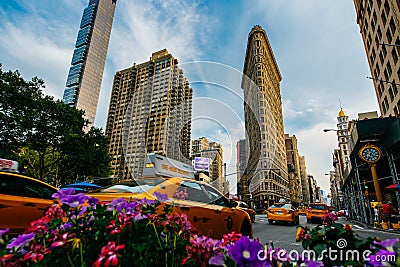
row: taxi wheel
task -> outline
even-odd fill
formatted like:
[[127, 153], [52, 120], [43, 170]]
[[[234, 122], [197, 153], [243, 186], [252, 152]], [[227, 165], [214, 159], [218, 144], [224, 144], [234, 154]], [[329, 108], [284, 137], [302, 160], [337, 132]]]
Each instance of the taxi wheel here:
[[307, 223], [311, 223], [311, 219], [308, 219], [307, 217]]
[[253, 214], [251, 219], [252, 221], [253, 224], [255, 222], [255, 218], [256, 218], [255, 214]]
[[247, 236], [249, 236], [251, 239], [253, 236], [251, 224], [248, 220], [247, 220], [243, 221], [243, 222], [241, 226], [241, 231], [240, 231], [242, 235]]
[[273, 220], [268, 220], [268, 223], [271, 224], [273, 223]]

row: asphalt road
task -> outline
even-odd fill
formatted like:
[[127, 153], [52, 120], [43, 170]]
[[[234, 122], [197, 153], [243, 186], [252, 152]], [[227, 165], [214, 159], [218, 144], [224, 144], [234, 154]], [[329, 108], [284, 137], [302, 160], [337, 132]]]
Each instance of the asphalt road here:
[[[287, 250], [295, 250], [299, 252], [303, 250], [301, 242], [296, 242], [295, 238], [297, 230], [295, 226], [288, 224], [268, 224], [267, 215], [256, 215], [256, 220], [253, 226], [254, 238], [258, 238], [263, 245], [267, 242], [273, 242], [275, 248], [280, 247], [284, 248]], [[361, 238], [365, 238], [369, 236], [375, 236], [383, 240], [391, 238], [400, 238], [400, 231], [384, 231], [371, 228], [364, 225], [348, 221], [344, 218], [340, 218], [338, 222], [344, 224], [352, 224], [354, 230]], [[308, 225], [312, 227], [318, 226], [316, 224], [306, 222], [306, 216], [300, 216], [300, 225]]]

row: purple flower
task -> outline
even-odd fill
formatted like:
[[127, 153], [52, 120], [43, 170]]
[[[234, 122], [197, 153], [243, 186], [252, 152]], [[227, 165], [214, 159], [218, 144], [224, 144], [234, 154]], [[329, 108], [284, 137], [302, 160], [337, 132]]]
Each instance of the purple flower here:
[[[388, 263], [390, 259], [396, 259], [396, 253], [392, 251], [389, 251], [384, 249], [380, 249], [376, 254], [372, 255], [370, 255], [368, 259], [367, 266], [386, 266], [382, 264], [385, 262]], [[386, 261], [383, 261], [384, 260]]]
[[9, 232], [9, 228], [7, 228], [3, 230], [0, 230], [0, 240], [4, 234], [8, 232]]
[[322, 262], [315, 261], [309, 260], [305, 258], [304, 260], [303, 258], [303, 263], [304, 263], [306, 267], [322, 267], [324, 266]]
[[211, 258], [210, 257], [209, 263], [210, 265], [223, 266], [224, 266], [224, 261], [225, 255], [222, 253], [220, 253], [216, 255]]
[[168, 198], [167, 194], [163, 194], [159, 192], [157, 192], [157, 191], [152, 194], [161, 202], [167, 201], [168, 199]]
[[61, 189], [57, 191], [57, 192], [52, 195], [53, 198], [61, 199], [65, 197], [66, 196], [72, 195], [76, 192], [75, 191], [73, 188], [69, 188], [67, 189]]
[[89, 197], [88, 202], [89, 205], [93, 207], [95, 207], [99, 201], [100, 200], [94, 197]]
[[260, 251], [263, 251], [263, 247], [258, 240], [250, 240], [247, 236], [243, 236], [233, 244], [228, 246], [228, 255], [236, 262], [239, 267], [254, 266], [267, 266], [267, 262], [259, 258]]
[[142, 199], [137, 200], [140, 204], [145, 205], [154, 205], [155, 203], [155, 201], [154, 200], [150, 200], [146, 198], [142, 198]]
[[378, 246], [376, 247], [381, 247], [386, 249], [386, 250], [394, 252], [393, 247], [400, 239], [399, 238], [395, 238], [393, 239], [387, 239], [380, 242], [376, 241], [374, 241], [374, 244]]
[[76, 207], [85, 203], [85, 202], [88, 198], [89, 197], [82, 193], [78, 193], [80, 194], [72, 195], [66, 195], [61, 198], [60, 199], [61, 203], [65, 204], [71, 207]]
[[24, 234], [20, 235], [17, 237], [12, 239], [6, 248], [13, 250], [16, 252], [18, 252], [18, 251], [24, 254], [27, 252], [24, 250], [23, 249], [24, 246], [34, 239], [35, 235], [35, 233], [30, 233], [28, 234]]
[[66, 222], [65, 224], [61, 224], [60, 227], [60, 229], [64, 229], [63, 230], [73, 227], [73, 224], [70, 222]]
[[136, 201], [132, 202], [128, 202], [125, 198], [120, 198], [116, 199], [113, 199], [108, 205], [107, 209], [108, 211], [112, 211], [115, 209], [117, 213], [135, 214], [137, 212], [136, 209], [137, 205], [138, 207], [138, 202]]

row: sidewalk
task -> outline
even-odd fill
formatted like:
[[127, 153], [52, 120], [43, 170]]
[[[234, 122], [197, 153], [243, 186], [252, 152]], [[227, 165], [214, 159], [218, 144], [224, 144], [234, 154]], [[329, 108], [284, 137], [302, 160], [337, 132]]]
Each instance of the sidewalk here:
[[384, 229], [380, 227], [374, 227], [373, 225], [367, 224], [353, 219], [349, 219], [345, 220], [347, 219], [343, 217], [341, 218], [343, 222], [344, 223], [351, 224], [355, 224], [360, 225], [364, 228], [368, 229], [372, 229], [384, 232], [400, 234], [400, 230], [388, 229]]

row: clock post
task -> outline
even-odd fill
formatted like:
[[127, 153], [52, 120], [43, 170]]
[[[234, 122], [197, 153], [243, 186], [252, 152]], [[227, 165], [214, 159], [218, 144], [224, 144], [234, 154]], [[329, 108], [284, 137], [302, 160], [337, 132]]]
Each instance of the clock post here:
[[377, 199], [378, 202], [382, 203], [382, 196], [378, 179], [376, 169], [376, 164], [374, 163], [370, 164], [369, 163], [370, 167], [372, 176], [375, 190]]
[[359, 156], [364, 162], [368, 163], [370, 168], [374, 185], [376, 195], [377, 199], [378, 202], [382, 203], [382, 196], [376, 170], [376, 164], [379, 160], [382, 154], [382, 153], [381, 149], [377, 146], [370, 144], [365, 144], [359, 151]]

